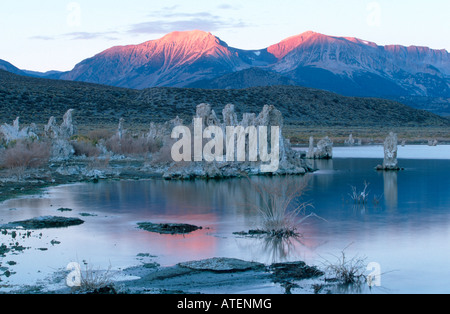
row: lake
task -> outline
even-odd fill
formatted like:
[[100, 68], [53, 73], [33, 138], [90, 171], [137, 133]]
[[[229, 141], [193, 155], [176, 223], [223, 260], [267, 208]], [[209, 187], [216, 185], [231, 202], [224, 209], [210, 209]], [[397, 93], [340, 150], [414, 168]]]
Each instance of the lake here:
[[[235, 232], [258, 228], [261, 222], [259, 215], [249, 204], [254, 204], [258, 198], [255, 188], [245, 179], [182, 182], [157, 180], [88, 183], [60, 186], [47, 189], [40, 195], [10, 200], [0, 204], [0, 223], [47, 215], [77, 217], [86, 220], [84, 224], [64, 229], [38, 231], [28, 238], [15, 240], [28, 249], [16, 255], [10, 254], [0, 259], [3, 267], [8, 260], [17, 263], [9, 267], [14, 274], [0, 283], [15, 286], [47, 283], [56, 271], [63, 269], [71, 262], [85, 262], [103, 269], [109, 266], [117, 270], [149, 261], [157, 262], [162, 266], [170, 266], [180, 262], [216, 257], [230, 257], [267, 263], [300, 260], [320, 267], [325, 260], [333, 261], [344, 249], [348, 257], [362, 256], [367, 263], [374, 262], [381, 266], [381, 286], [370, 289], [364, 285], [357, 293], [450, 293], [450, 146], [413, 146], [399, 147], [399, 166], [405, 169], [399, 172], [377, 172], [373, 168], [382, 162], [383, 150], [381, 146], [334, 148], [334, 160], [310, 161], [319, 170], [307, 177], [297, 177], [298, 183], [308, 180], [308, 186], [301, 200], [312, 204], [305, 213], [314, 213], [321, 218], [309, 218], [297, 228], [303, 237], [289, 243], [276, 243], [234, 235]], [[189, 235], [158, 235], [138, 229], [136, 224], [143, 221], [188, 223], [200, 226], [204, 228]], [[368, 182], [369, 200], [365, 206], [356, 204], [351, 200], [352, 185], [361, 191]], [[281, 293], [285, 290], [274, 284], [241, 291], [219, 291], [226, 293]], [[253, 178], [254, 181], [283, 186], [283, 178]], [[0, 235], [1, 242], [11, 241], [10, 236]], [[57, 209], [63, 207], [73, 211], [60, 213]], [[61, 284], [61, 280], [54, 282], [55, 287]], [[10, 289], [0, 286], [0, 292]], [[148, 253], [140, 258], [139, 253]], [[90, 214], [82, 217], [81, 212]]]

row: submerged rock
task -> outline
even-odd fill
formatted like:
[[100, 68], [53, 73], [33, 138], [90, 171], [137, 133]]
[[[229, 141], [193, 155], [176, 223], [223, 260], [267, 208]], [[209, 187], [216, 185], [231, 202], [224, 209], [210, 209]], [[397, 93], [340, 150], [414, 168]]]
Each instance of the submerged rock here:
[[9, 253], [10, 249], [11, 248], [8, 248], [3, 242], [0, 246], [0, 257], [5, 257], [5, 254], [8, 253]]
[[138, 223], [138, 227], [141, 229], [151, 232], [162, 234], [185, 234], [193, 232], [202, 229], [202, 227], [194, 226], [195, 225], [186, 224], [166, 223], [156, 224], [149, 222], [140, 222], [142, 223]]
[[117, 295], [118, 293], [115, 288], [112, 284], [109, 284], [86, 292], [86, 295]]
[[78, 225], [85, 223], [83, 220], [76, 218], [71, 218], [51, 216], [41, 216], [43, 217], [32, 218], [32, 219], [14, 222], [11, 222], [5, 225], [0, 226], [0, 229], [15, 229], [20, 228], [32, 230], [35, 229], [60, 228]]
[[268, 235], [270, 232], [263, 230], [255, 229], [257, 230], [250, 230], [247, 232], [243, 231], [237, 232], [233, 232], [234, 235], [247, 236], [255, 236], [264, 235]]
[[56, 210], [62, 212], [68, 212], [73, 210], [69, 208], [60, 208]]
[[182, 267], [200, 271], [225, 272], [239, 272], [244, 271], [261, 269], [266, 268], [264, 264], [256, 262], [250, 262], [237, 259], [233, 258], [212, 258], [210, 259], [180, 263], [178, 265]]
[[298, 261], [296, 262], [276, 263], [272, 264], [268, 269], [272, 271], [273, 275], [274, 282], [281, 282], [293, 280], [299, 280], [317, 277], [324, 275], [322, 271], [315, 267], [306, 265], [306, 263], [302, 261]]

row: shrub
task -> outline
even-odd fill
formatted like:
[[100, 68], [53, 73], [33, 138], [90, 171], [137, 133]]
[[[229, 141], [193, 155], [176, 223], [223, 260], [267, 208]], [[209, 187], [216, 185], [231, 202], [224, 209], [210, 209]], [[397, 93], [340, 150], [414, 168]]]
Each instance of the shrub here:
[[13, 146], [6, 149], [2, 152], [0, 159], [0, 163], [3, 168], [11, 169], [18, 168], [36, 168], [45, 165], [49, 160], [51, 154], [50, 149], [51, 147], [49, 143], [45, 142], [32, 142], [20, 141]]
[[110, 151], [116, 154], [125, 155], [134, 155], [132, 156], [141, 155], [145, 155], [156, 152], [161, 148], [160, 144], [148, 139], [144, 137], [135, 137], [128, 135], [126, 135], [121, 138], [120, 139], [118, 135], [114, 135], [106, 141], [106, 148]]
[[111, 270], [111, 266], [109, 266], [107, 270], [94, 269], [93, 267], [86, 262], [84, 262], [85, 268], [83, 271], [80, 266], [77, 262], [78, 268], [79, 282], [79, 286], [74, 286], [73, 290], [79, 293], [99, 293], [100, 290], [106, 288], [115, 291], [113, 287], [113, 280], [114, 274]]
[[96, 157], [100, 155], [100, 149], [93, 144], [93, 143], [85, 141], [72, 141], [71, 143], [74, 149], [76, 157], [77, 156]]
[[[306, 177], [301, 178], [288, 176], [283, 176], [278, 184], [274, 184], [272, 181], [268, 183], [257, 182], [250, 180], [261, 200], [260, 205], [253, 205], [262, 217], [262, 229], [269, 235], [280, 238], [287, 237], [298, 236], [296, 230], [297, 226], [300, 222], [314, 214], [305, 216], [305, 209], [311, 204], [301, 201], [301, 197], [307, 187], [308, 183]], [[298, 219], [300, 215], [305, 217], [300, 221]]]
[[169, 145], [165, 145], [156, 153], [153, 156], [151, 163], [153, 165], [169, 164], [173, 162], [173, 159], [171, 153], [171, 146]]
[[109, 157], [96, 157], [92, 159], [91, 159], [88, 164], [88, 169], [106, 169], [109, 167], [110, 159]]
[[352, 190], [352, 193], [350, 194], [349, 195], [352, 200], [357, 204], [365, 205], [368, 201], [368, 199], [370, 191], [367, 191], [367, 189], [370, 184], [371, 183], [364, 182], [364, 189], [361, 191], [357, 191], [357, 189], [355, 186], [351, 186]]
[[99, 129], [97, 130], [93, 130], [88, 133], [87, 136], [93, 143], [97, 143], [101, 140], [106, 140], [110, 138], [113, 134], [113, 132], [109, 130], [105, 129]]
[[345, 284], [358, 284], [367, 281], [367, 278], [364, 274], [366, 267], [366, 258], [362, 258], [357, 256], [351, 257], [353, 258], [348, 258], [345, 253], [346, 248], [341, 251], [341, 256], [333, 256], [337, 259], [334, 263], [327, 260], [324, 262], [326, 270], [329, 273], [337, 280]]

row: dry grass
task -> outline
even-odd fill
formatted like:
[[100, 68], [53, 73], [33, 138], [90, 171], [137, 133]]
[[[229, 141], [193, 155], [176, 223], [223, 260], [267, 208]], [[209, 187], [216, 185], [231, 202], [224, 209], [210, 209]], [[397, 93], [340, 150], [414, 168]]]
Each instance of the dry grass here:
[[50, 154], [51, 147], [50, 143], [44, 142], [34, 142], [20, 141], [13, 146], [6, 149], [1, 153], [0, 158], [0, 166], [4, 168], [10, 169], [21, 168], [25, 169], [32, 168], [36, 168], [44, 165], [48, 163], [51, 153]]
[[73, 290], [78, 293], [89, 293], [99, 289], [113, 285], [113, 280], [114, 274], [111, 270], [111, 266], [109, 266], [107, 270], [95, 269], [91, 264], [90, 266], [87, 262], [83, 262], [84, 266], [82, 270], [80, 264], [76, 263], [77, 267], [78, 277], [79, 281], [77, 285], [73, 287]]
[[159, 165], [163, 164], [165, 165], [170, 164], [174, 162], [171, 153], [172, 146], [171, 144], [167, 144], [167, 145], [162, 146], [160, 150], [156, 153], [153, 156], [151, 163], [153, 165]]
[[359, 284], [367, 281], [367, 277], [364, 273], [366, 269], [366, 258], [364, 258], [357, 256], [350, 258], [347, 257], [345, 251], [349, 247], [347, 246], [343, 251], [342, 249], [340, 256], [332, 255], [337, 259], [333, 262], [328, 261], [330, 260], [325, 260], [324, 265], [327, 272], [335, 279], [345, 284]]
[[87, 133], [87, 137], [94, 143], [98, 143], [101, 140], [106, 140], [112, 137], [113, 136], [113, 132], [107, 129], [94, 129], [96, 130], [92, 130]]
[[[252, 180], [249, 181], [255, 189], [260, 199], [259, 205], [251, 204], [258, 212], [262, 218], [261, 229], [271, 236], [280, 238], [298, 236], [297, 227], [302, 221], [314, 214], [306, 216], [304, 211], [312, 204], [300, 200], [308, 185], [308, 177], [300, 177], [284, 176], [279, 178], [281, 182], [269, 182], [265, 183]], [[298, 217], [303, 216], [301, 220]]]
[[112, 284], [112, 279], [113, 275], [111, 271], [111, 265], [106, 271], [96, 270], [86, 264], [86, 270], [81, 272], [81, 284], [80, 289], [86, 291], [92, 291]]
[[87, 168], [90, 169], [94, 170], [97, 169], [97, 170], [102, 169], [108, 169], [110, 164], [110, 158], [108, 157], [103, 157], [105, 158], [99, 157], [93, 157], [88, 163]]
[[353, 193], [349, 194], [350, 198], [354, 201], [354, 203], [359, 205], [363, 205], [367, 204], [369, 197], [370, 191], [367, 191], [367, 189], [370, 184], [371, 183], [364, 182], [364, 189], [361, 191], [357, 191], [357, 189], [355, 186], [351, 186], [352, 192]]
[[144, 137], [134, 137], [130, 135], [126, 135], [121, 138], [120, 139], [118, 135], [114, 135], [106, 141], [106, 148], [110, 151], [116, 154], [130, 156], [138, 156], [147, 155], [150, 153], [158, 152], [161, 147], [160, 143], [157, 143]]
[[101, 154], [101, 152], [99, 148], [91, 142], [85, 141], [81, 140], [83, 141], [72, 141], [71, 143], [74, 149], [75, 153], [76, 156], [97, 157]]

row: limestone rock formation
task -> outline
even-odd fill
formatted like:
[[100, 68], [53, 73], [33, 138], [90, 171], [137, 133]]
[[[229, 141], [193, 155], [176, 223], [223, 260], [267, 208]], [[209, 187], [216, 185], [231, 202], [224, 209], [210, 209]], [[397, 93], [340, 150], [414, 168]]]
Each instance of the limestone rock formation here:
[[51, 116], [47, 124], [44, 129], [44, 136], [50, 139], [55, 139], [59, 137], [59, 126], [57, 126], [55, 117]]
[[349, 146], [353, 146], [355, 143], [355, 141], [352, 134], [350, 134], [348, 139], [346, 141], [345, 139], [345, 144]]
[[198, 105], [196, 110], [196, 114], [195, 118], [201, 118], [203, 121], [203, 126], [204, 128], [210, 126], [220, 126], [221, 124], [214, 110], [212, 110], [211, 106], [212, 105], [203, 103], [203, 104]]
[[63, 122], [60, 127], [59, 133], [59, 137], [65, 139], [70, 139], [75, 133], [75, 127], [73, 123], [73, 119], [72, 114], [74, 110], [73, 109], [69, 109], [65, 114], [63, 117]]
[[2, 134], [6, 144], [8, 144], [13, 141], [29, 139], [37, 139], [38, 137], [36, 133], [36, 127], [33, 123], [31, 126], [20, 129], [19, 117], [17, 117], [11, 126], [6, 123], [0, 126], [0, 133]]
[[[225, 130], [227, 126], [241, 126], [245, 128], [249, 126], [266, 126], [270, 134], [270, 126], [278, 126], [280, 131], [279, 140], [279, 165], [278, 170], [272, 173], [276, 175], [287, 174], [297, 175], [304, 174], [310, 170], [302, 156], [301, 152], [294, 151], [291, 147], [289, 141], [284, 138], [282, 134], [284, 121], [281, 112], [273, 106], [268, 105], [264, 106], [263, 110], [257, 115], [253, 113], [244, 113], [241, 122], [238, 121], [237, 115], [234, 110], [234, 105], [230, 104], [226, 106], [222, 112], [223, 116], [223, 122], [219, 120], [214, 111], [209, 104], [201, 104], [197, 106], [195, 118], [203, 118], [203, 128], [210, 126], [218, 126]], [[252, 175], [265, 174], [261, 169], [262, 161], [247, 161], [243, 162], [235, 161], [226, 161], [225, 155], [223, 161], [203, 162], [184, 162], [172, 163], [168, 168], [163, 171], [163, 177], [167, 179], [191, 179], [199, 177], [204, 178], [217, 178], [234, 177], [244, 175]], [[271, 135], [268, 134], [266, 138], [271, 139]], [[248, 147], [248, 138], [246, 144]]]
[[188, 268], [197, 271], [220, 272], [235, 272], [252, 270], [259, 269], [264, 269], [265, 265], [261, 263], [255, 262], [249, 262], [237, 259], [231, 258], [212, 258], [208, 259], [199, 261], [194, 261], [179, 263], [178, 265], [184, 268]]
[[244, 128], [249, 126], [251, 125], [255, 125], [256, 115], [257, 114], [251, 113], [244, 113], [243, 116], [243, 118], [240, 124], [240, 125], [244, 127]]
[[235, 108], [233, 104], [227, 104], [223, 110], [222, 112], [224, 123], [227, 126], [236, 126], [238, 123], [237, 115], [234, 110], [235, 110]]
[[124, 127], [123, 129], [124, 120], [125, 119], [121, 118], [120, 117], [119, 122], [117, 134], [118, 138], [121, 139], [122, 139], [125, 132]]
[[309, 145], [307, 153], [306, 158], [310, 159], [314, 159], [314, 138], [311, 136], [309, 140]]
[[58, 126], [54, 117], [51, 117], [48, 122], [44, 129], [44, 135], [52, 141], [51, 156], [52, 161], [61, 161], [70, 159], [75, 152], [73, 147], [69, 141], [71, 137], [75, 134], [75, 127], [73, 123], [73, 119], [72, 114], [74, 110], [70, 109], [64, 115], [62, 124]]
[[397, 155], [398, 149], [398, 141], [397, 134], [390, 132], [390, 133], [385, 140], [384, 145], [384, 158], [383, 165], [379, 165], [375, 168], [378, 170], [400, 170], [399, 166], [398, 165]]
[[318, 142], [317, 146], [317, 150], [315, 152], [315, 159], [332, 159], [333, 155], [332, 151], [333, 147], [333, 143], [329, 138], [328, 136]]
[[178, 117], [162, 124], [156, 124], [152, 122], [150, 125], [149, 131], [146, 135], [147, 140], [158, 142], [162, 143], [164, 145], [168, 145], [171, 141], [171, 133], [174, 127], [179, 126], [183, 124], [183, 120]]
[[70, 159], [73, 155], [74, 155], [75, 151], [73, 147], [68, 140], [59, 138], [56, 139], [52, 141], [51, 156], [51, 160], [56, 161], [61, 161]]
[[332, 159], [333, 157], [333, 143], [329, 137], [327, 136], [318, 142], [316, 150], [314, 147], [314, 141], [313, 137], [310, 137], [309, 149], [308, 150], [306, 157], [308, 159]]
[[433, 140], [428, 140], [428, 146], [436, 146], [438, 145], [438, 141], [435, 139]]

